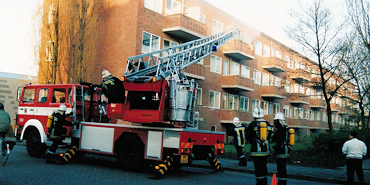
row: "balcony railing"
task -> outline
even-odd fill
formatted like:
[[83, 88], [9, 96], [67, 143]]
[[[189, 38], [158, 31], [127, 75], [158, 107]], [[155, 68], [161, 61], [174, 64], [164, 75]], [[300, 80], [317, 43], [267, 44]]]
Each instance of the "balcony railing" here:
[[313, 109], [322, 109], [326, 108], [326, 102], [324, 100], [320, 99], [310, 99], [310, 107]]
[[243, 124], [243, 122], [248, 122], [254, 119], [253, 118], [252, 112], [243, 111], [235, 110], [221, 110], [221, 123], [232, 123], [232, 122], [235, 117], [239, 117], [239, 118]]
[[309, 128], [309, 120], [301, 118], [291, 118], [287, 117], [286, 119], [286, 123], [290, 126], [288, 127], [297, 128]]
[[224, 75], [223, 74], [221, 83], [223, 89], [227, 89], [237, 91], [248, 91], [252, 92], [254, 91], [253, 87], [254, 83], [252, 79], [239, 76], [240, 75]]
[[188, 77], [195, 78], [193, 79], [205, 80], [205, 69], [204, 65], [198, 64], [194, 64], [184, 69], [185, 75]]
[[283, 60], [279, 58], [275, 57], [267, 57], [265, 58], [262, 59], [263, 66], [262, 64], [263, 69], [264, 69], [271, 72], [285, 72], [287, 68], [287, 63]]
[[223, 51], [223, 54], [230, 57], [240, 60], [254, 60], [255, 58], [253, 55], [253, 46], [248, 44], [244, 42], [239, 39], [234, 39], [229, 41], [222, 47]]
[[261, 97], [265, 98], [282, 99], [286, 99], [285, 95], [284, 97], [285, 90], [284, 88], [275, 86], [262, 86], [261, 89], [262, 92]]
[[173, 15], [168, 15], [164, 16], [163, 31], [164, 32], [170, 35], [172, 35], [180, 38], [185, 41], [195, 40], [201, 38], [205, 37], [207, 34], [207, 26], [203, 23], [189, 17], [182, 14], [171, 14]]
[[296, 70], [292, 70], [290, 73], [290, 78], [298, 82], [306, 82], [311, 80], [311, 74], [304, 70], [300, 69]]
[[330, 106], [332, 112], [339, 112], [340, 110], [340, 105], [335, 103], [331, 103]]
[[310, 104], [310, 97], [304, 94], [298, 93], [291, 93], [289, 96], [289, 102], [292, 104], [306, 104], [306, 105]]

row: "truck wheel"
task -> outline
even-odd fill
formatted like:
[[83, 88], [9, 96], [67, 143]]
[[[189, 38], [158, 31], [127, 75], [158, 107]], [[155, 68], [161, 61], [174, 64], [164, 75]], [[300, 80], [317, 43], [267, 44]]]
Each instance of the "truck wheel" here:
[[116, 141], [115, 146], [115, 154], [117, 158], [117, 159], [122, 165], [125, 170], [131, 171], [135, 171], [142, 170], [144, 167], [144, 145], [140, 138], [137, 134], [131, 133], [125, 133]]
[[27, 150], [30, 156], [35, 157], [43, 157], [47, 149], [45, 143], [41, 143], [41, 138], [39, 132], [36, 130], [32, 130], [29, 134], [27, 138], [26, 144]]

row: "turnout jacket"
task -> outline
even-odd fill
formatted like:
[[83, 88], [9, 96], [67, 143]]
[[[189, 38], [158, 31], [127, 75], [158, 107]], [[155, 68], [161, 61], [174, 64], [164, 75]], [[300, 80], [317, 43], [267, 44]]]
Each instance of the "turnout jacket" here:
[[[248, 127], [246, 131], [246, 137], [247, 141], [251, 144], [251, 156], [266, 156], [270, 155], [270, 146], [269, 141], [271, 138], [272, 132], [271, 128], [271, 124], [265, 120], [261, 118], [260, 118], [251, 122]], [[267, 128], [267, 137], [266, 141], [261, 141], [260, 138], [260, 124], [265, 121]]]
[[277, 158], [288, 158], [290, 153], [291, 147], [289, 143], [289, 138], [290, 136], [288, 127], [279, 125], [275, 127], [273, 136], [272, 137], [272, 142], [276, 142], [276, 144], [273, 148], [275, 149], [274, 156]]
[[0, 132], [8, 132], [10, 127], [10, 115], [3, 109], [1, 110], [0, 111]]
[[53, 138], [57, 139], [62, 137], [62, 136], [66, 134], [66, 129], [62, 127], [65, 126], [73, 126], [71, 125], [73, 124], [65, 119], [65, 115], [59, 111], [57, 111], [53, 113], [53, 120], [52, 124], [50, 128], [52, 130], [48, 133], [50, 133], [50, 137]]
[[102, 90], [104, 95], [107, 96], [108, 100], [108, 103], [124, 103], [125, 99], [125, 90], [122, 81], [115, 77], [111, 77], [111, 78], [104, 80], [104, 82], [102, 84]]

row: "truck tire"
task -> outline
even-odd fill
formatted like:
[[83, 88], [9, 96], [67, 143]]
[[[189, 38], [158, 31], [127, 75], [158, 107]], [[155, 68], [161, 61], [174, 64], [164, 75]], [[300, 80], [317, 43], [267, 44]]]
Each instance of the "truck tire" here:
[[39, 133], [38, 130], [31, 130], [27, 137], [26, 144], [27, 152], [28, 152], [30, 156], [35, 157], [43, 157], [47, 149], [45, 143], [41, 143], [41, 138]]
[[144, 157], [144, 153], [145, 147], [139, 136], [135, 133], [123, 133], [120, 137], [115, 143], [115, 154], [117, 159], [121, 164], [124, 170], [133, 171], [137, 171], [145, 169]]

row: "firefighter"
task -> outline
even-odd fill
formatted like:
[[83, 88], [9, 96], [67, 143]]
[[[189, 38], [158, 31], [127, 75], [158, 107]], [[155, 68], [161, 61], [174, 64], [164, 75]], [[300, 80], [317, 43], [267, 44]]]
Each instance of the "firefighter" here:
[[247, 161], [245, 156], [243, 152], [243, 150], [245, 143], [245, 127], [242, 126], [238, 117], [236, 117], [233, 119], [234, 131], [234, 145], [236, 149], [238, 157], [239, 157], [239, 165], [242, 166], [247, 166]]
[[1, 102], [0, 105], [0, 146], [2, 146], [2, 141], [4, 140], [6, 135], [10, 128], [10, 115], [4, 110], [4, 106]]
[[251, 158], [254, 160], [255, 174], [257, 185], [267, 185], [268, 170], [267, 169], [267, 159], [270, 154], [270, 148], [269, 141], [271, 137], [272, 131], [270, 123], [263, 119], [264, 116], [262, 108], [256, 107], [253, 112], [254, 119], [248, 126], [246, 132], [246, 137], [247, 141], [251, 144]]
[[101, 83], [103, 93], [108, 99], [108, 104], [111, 103], [124, 103], [125, 99], [125, 90], [123, 84], [123, 82], [117, 78], [112, 76], [112, 74], [107, 70], [103, 70], [102, 73], [102, 81], [103, 79], [102, 85]]
[[66, 114], [65, 116], [66, 110], [67, 110], [66, 105], [62, 104], [59, 107], [52, 115], [53, 116], [52, 121], [50, 128], [48, 128], [48, 132], [50, 133], [50, 137], [53, 141], [53, 143], [51, 147], [47, 150], [47, 163], [53, 162], [53, 158], [56, 151], [58, 147], [58, 145], [62, 143], [63, 137], [66, 133], [67, 129], [62, 126], [72, 126], [73, 124], [65, 119]]
[[274, 157], [276, 158], [277, 167], [278, 185], [286, 185], [287, 183], [287, 177], [286, 162], [292, 147], [290, 144], [290, 137], [289, 128], [285, 121], [285, 117], [283, 113], [279, 112], [275, 115], [274, 120], [274, 133], [272, 137], [272, 142], [276, 142], [276, 145], [273, 147], [275, 151], [274, 153]]

